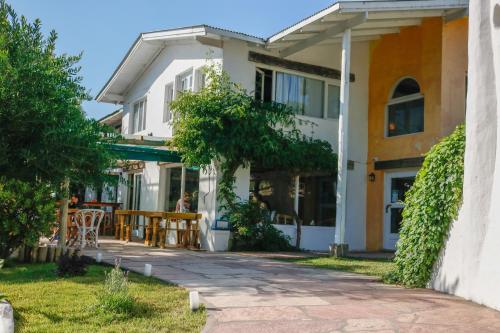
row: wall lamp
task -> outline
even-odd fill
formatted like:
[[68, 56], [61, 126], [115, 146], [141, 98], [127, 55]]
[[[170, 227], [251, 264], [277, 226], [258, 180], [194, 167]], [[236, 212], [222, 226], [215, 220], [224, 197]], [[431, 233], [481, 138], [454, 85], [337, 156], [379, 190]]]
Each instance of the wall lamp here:
[[369, 174], [368, 177], [369, 181], [371, 182], [375, 182], [376, 178], [376, 176], [373, 172]]

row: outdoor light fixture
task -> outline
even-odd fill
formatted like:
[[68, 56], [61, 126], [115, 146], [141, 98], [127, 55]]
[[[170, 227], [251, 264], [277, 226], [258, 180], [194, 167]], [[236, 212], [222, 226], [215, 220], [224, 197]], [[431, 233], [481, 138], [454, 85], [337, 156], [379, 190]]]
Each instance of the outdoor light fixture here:
[[371, 182], [375, 182], [376, 177], [374, 173], [373, 172], [369, 174], [368, 177], [369, 181]]

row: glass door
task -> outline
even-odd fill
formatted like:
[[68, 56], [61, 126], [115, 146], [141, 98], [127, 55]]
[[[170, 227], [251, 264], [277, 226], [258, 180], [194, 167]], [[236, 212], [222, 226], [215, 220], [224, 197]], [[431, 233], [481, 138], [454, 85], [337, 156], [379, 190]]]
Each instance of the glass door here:
[[[164, 202], [163, 207], [164, 211], [168, 211], [172, 212], [176, 211], [176, 207], [181, 195], [181, 189], [182, 167], [170, 167], [165, 170]], [[186, 169], [185, 188], [185, 205], [186, 205], [185, 209], [190, 212], [197, 212], [198, 204], [199, 180], [199, 170], [188, 169]]]
[[402, 213], [404, 206], [404, 197], [407, 191], [410, 189], [414, 182], [417, 171], [393, 172], [386, 172], [385, 177], [384, 204], [384, 227], [383, 248], [389, 250], [395, 250], [397, 241], [399, 240], [399, 232], [402, 220]]
[[[141, 196], [142, 178], [142, 174], [138, 173], [134, 173], [128, 175], [128, 188], [129, 190], [128, 195], [127, 206], [129, 210], [140, 210], [141, 204]], [[142, 217], [136, 216], [131, 216], [131, 223], [132, 221], [134, 226], [132, 232], [133, 236], [142, 237], [142, 233], [143, 229], [142, 227], [144, 222]]]

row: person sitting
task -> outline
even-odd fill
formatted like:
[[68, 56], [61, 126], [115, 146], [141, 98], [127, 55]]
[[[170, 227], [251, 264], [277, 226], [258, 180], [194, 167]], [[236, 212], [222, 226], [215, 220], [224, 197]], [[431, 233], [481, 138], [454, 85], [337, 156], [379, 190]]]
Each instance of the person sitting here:
[[179, 199], [176, 204], [176, 212], [189, 212], [191, 209], [190, 194], [189, 192], [185, 192], [183, 198]]
[[69, 206], [69, 208], [77, 208], [79, 205], [79, 199], [77, 195], [75, 194], [73, 194], [70, 199]]

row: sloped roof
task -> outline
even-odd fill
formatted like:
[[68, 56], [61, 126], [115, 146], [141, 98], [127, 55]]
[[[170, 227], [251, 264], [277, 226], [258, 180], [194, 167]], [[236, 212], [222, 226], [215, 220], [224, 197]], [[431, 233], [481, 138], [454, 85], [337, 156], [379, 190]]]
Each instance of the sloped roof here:
[[270, 49], [275, 49], [281, 57], [287, 57], [305, 48], [318, 44], [337, 43], [341, 41], [341, 33], [347, 28], [352, 28], [352, 42], [376, 39], [385, 34], [398, 33], [401, 27], [419, 25], [422, 19], [428, 17], [437, 17], [452, 18], [465, 15], [468, 7], [469, 0], [337, 0], [330, 6], [288, 27], [266, 39], [238, 32], [206, 25], [201, 25], [142, 33], [137, 38], [107, 82], [96, 97], [98, 102], [122, 103], [126, 93], [136, 80], [149, 66], [169, 42], [177, 40], [187, 40], [199, 37], [207, 37], [219, 39], [230, 38], [244, 41]]

